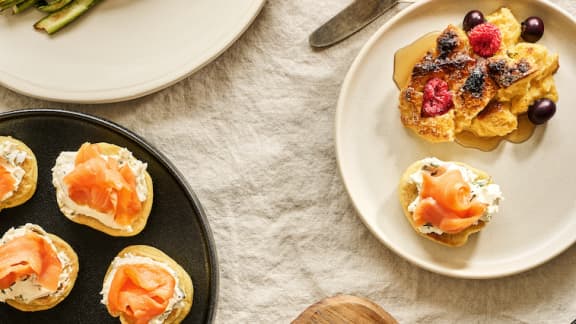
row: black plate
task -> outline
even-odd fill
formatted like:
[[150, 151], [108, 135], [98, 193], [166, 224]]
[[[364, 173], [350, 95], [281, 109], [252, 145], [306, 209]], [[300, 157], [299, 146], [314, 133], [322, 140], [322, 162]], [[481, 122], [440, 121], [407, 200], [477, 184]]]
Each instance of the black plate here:
[[[79, 257], [80, 269], [77, 281], [70, 295], [57, 306], [49, 310], [32, 313], [20, 312], [0, 302], [0, 323], [119, 323], [108, 314], [104, 305], [100, 303], [100, 292], [103, 278], [108, 266], [116, 254], [126, 246], [136, 244], [147, 244], [161, 249], [181, 265], [192, 277], [194, 288], [193, 306], [184, 323], [207, 323], [212, 321], [217, 299], [218, 271], [215, 246], [207, 220], [198, 200], [181, 175], [164, 156], [136, 135], [114, 123], [80, 113], [56, 110], [23, 110], [0, 114], [0, 134], [13, 136], [27, 144], [37, 156], [39, 170], [37, 190], [33, 198], [23, 205], [0, 211], [0, 236], [11, 227], [23, 225], [28, 222], [37, 224], [67, 241], [75, 250]], [[51, 183], [51, 169], [59, 152], [77, 150], [82, 143], [87, 142], [106, 142], [129, 148], [136, 158], [148, 163], [148, 170], [154, 182], [154, 203], [146, 228], [138, 236], [127, 238], [115, 238], [82, 225], [71, 222], [60, 213], [55, 196], [55, 190]]]

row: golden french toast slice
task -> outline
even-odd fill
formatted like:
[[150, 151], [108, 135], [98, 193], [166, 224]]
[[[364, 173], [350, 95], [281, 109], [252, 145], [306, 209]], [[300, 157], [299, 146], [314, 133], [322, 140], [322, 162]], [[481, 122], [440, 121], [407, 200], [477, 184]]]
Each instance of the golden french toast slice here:
[[414, 66], [407, 86], [400, 91], [399, 106], [403, 125], [430, 142], [443, 142], [454, 141], [457, 134], [468, 130], [479, 137], [505, 136], [516, 129], [519, 116], [528, 112], [530, 106], [539, 100], [545, 98], [555, 102], [559, 99], [553, 76], [559, 67], [557, 54], [550, 52], [545, 46], [521, 41], [522, 26], [509, 9], [502, 7], [486, 17], [486, 22], [467, 32], [451, 24], [439, 34], [434, 45]]
[[431, 142], [442, 142], [453, 141], [455, 133], [454, 114], [453, 108], [443, 115], [432, 117], [422, 117], [423, 95], [422, 91], [416, 91], [413, 87], [409, 87], [402, 90], [400, 94], [400, 104], [401, 120], [404, 126], [412, 130], [420, 136]]
[[519, 43], [507, 49], [507, 55], [495, 56], [487, 60], [490, 75], [500, 87], [495, 97], [495, 101], [491, 104], [475, 118], [470, 127], [470, 131], [481, 137], [504, 136], [515, 130], [518, 124], [517, 115], [527, 112], [528, 108], [536, 99], [546, 97], [557, 102], [558, 97], [552, 76], [558, 68], [558, 55], [550, 53], [543, 45], [527, 43]]
[[489, 74], [493, 80], [497, 83], [500, 88], [507, 88], [522, 80], [537, 71], [537, 66], [526, 59], [513, 59], [507, 56], [495, 56], [488, 59], [488, 68]]
[[430, 80], [441, 80], [446, 83], [447, 89], [452, 93], [454, 89], [460, 89], [465, 83], [476, 60], [469, 56], [470, 47], [466, 34], [460, 29], [450, 24], [437, 38], [436, 47], [429, 50], [426, 54], [414, 67], [407, 87], [401, 90], [399, 99], [400, 103], [401, 120], [405, 127], [410, 128], [420, 136], [432, 142], [440, 142], [453, 141], [455, 133], [455, 114], [454, 109], [449, 109], [441, 114], [432, 116], [423, 111], [425, 93], [425, 88]]
[[512, 47], [508, 50], [509, 56], [520, 62], [527, 62], [532, 68], [532, 72], [517, 82], [505, 88], [499, 90], [497, 95], [498, 101], [512, 101], [512, 112], [518, 115], [527, 112], [529, 106], [537, 99], [545, 97], [554, 101], [558, 100], [557, 93], [552, 75], [556, 72], [559, 66], [558, 59], [558, 54], [549, 52], [544, 46], [538, 44], [526, 43], [519, 43]]
[[422, 90], [429, 79], [434, 78], [439, 78], [447, 82], [450, 89], [458, 87], [464, 83], [469, 73], [469, 68], [474, 65], [475, 61], [470, 55], [470, 45], [467, 37], [464, 31], [453, 25], [449, 25], [438, 37], [436, 43], [436, 47], [429, 50], [425, 56], [414, 66], [408, 86], [422, 92]]
[[498, 88], [497, 85], [488, 74], [488, 68], [485, 61], [481, 60], [474, 67], [466, 80], [460, 89], [456, 91], [454, 96], [455, 116], [455, 131], [458, 133], [470, 126], [473, 120], [487, 105], [495, 96]]

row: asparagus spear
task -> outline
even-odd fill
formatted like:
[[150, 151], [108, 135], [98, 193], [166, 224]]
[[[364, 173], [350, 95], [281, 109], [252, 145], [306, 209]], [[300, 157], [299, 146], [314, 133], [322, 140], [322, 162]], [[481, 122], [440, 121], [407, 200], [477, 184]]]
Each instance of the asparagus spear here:
[[45, 3], [40, 3], [36, 6], [38, 10], [45, 12], [50, 13], [57, 11], [61, 9], [72, 1], [73, 0], [58, 0], [50, 3], [47, 3], [43, 1], [41, 1]]
[[17, 5], [27, 0], [0, 0], [0, 11], [2, 11]]
[[34, 26], [35, 29], [47, 32], [48, 34], [52, 34], [58, 31], [85, 13], [96, 4], [102, 0], [72, 0], [71, 2], [59, 10], [48, 15], [39, 21]]
[[12, 10], [13, 14], [17, 14], [22, 12], [28, 9], [34, 5], [35, 3], [36, 5], [37, 0], [26, 0], [14, 6], [13, 5]]

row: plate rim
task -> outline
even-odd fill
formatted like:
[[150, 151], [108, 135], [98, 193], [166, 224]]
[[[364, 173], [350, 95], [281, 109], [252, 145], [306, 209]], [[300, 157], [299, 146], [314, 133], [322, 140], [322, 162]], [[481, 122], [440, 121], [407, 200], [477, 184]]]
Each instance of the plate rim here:
[[[361, 212], [354, 195], [350, 189], [350, 185], [344, 173], [341, 156], [343, 156], [341, 145], [343, 141], [341, 127], [343, 118], [344, 102], [349, 95], [353, 79], [362, 62], [381, 36], [385, 33], [395, 24], [409, 14], [423, 6], [430, 5], [434, 0], [419, 0], [404, 9], [382, 25], [374, 32], [364, 44], [352, 62], [346, 74], [341, 86], [337, 102], [334, 126], [335, 135], [334, 140], [338, 172], [354, 208], [358, 216], [367, 229], [382, 243], [396, 254], [412, 264], [434, 273], [450, 277], [465, 279], [489, 279], [500, 278], [515, 275], [535, 268], [549, 261], [565, 252], [576, 243], [576, 238], [572, 241], [544, 257], [524, 267], [516, 267], [511, 270], [487, 273], [480, 273], [476, 272], [468, 273], [464, 270], [456, 269], [452, 270], [441, 265], [422, 261], [418, 258], [403, 252], [386, 239], [378, 234], [375, 228], [370, 225], [365, 217]], [[545, 0], [529, 0], [535, 3], [540, 3], [549, 7], [569, 20], [576, 26], [576, 18], [564, 9], [552, 2]]]
[[166, 156], [155, 148], [144, 139], [127, 128], [107, 119], [89, 114], [77, 111], [59, 109], [37, 108], [28, 108], [0, 113], [0, 123], [6, 120], [22, 117], [46, 116], [57, 117], [62, 117], [86, 121], [97, 125], [119, 134], [134, 142], [148, 153], [158, 160], [161, 165], [171, 174], [184, 190], [186, 195], [191, 199], [194, 211], [198, 216], [199, 223], [205, 237], [208, 250], [208, 259], [212, 270], [210, 273], [210, 294], [209, 305], [205, 319], [207, 323], [212, 323], [216, 314], [219, 297], [220, 273], [217, 253], [217, 249], [210, 225], [204, 209], [197, 196], [183, 175], [170, 161]]
[[215, 60], [231, 47], [250, 27], [262, 11], [267, 0], [251, 0], [252, 2], [247, 8], [247, 12], [239, 21], [240, 28], [229, 33], [219, 41], [210, 46], [207, 54], [202, 57], [185, 61], [180, 68], [173, 71], [169, 71], [156, 78], [143, 82], [136, 82], [126, 87], [112, 89], [81, 91], [51, 90], [37, 85], [33, 82], [26, 81], [7, 73], [0, 73], [0, 86], [20, 94], [33, 98], [54, 102], [82, 104], [98, 104], [122, 102], [140, 98], [167, 88], [187, 78]]

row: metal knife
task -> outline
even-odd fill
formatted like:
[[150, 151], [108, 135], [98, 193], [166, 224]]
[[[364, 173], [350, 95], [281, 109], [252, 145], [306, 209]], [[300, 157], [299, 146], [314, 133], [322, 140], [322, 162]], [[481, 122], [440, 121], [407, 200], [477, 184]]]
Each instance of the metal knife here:
[[339, 13], [312, 33], [309, 38], [309, 44], [313, 47], [320, 48], [330, 46], [345, 39], [361, 29], [397, 4], [399, 0], [355, 0], [354, 2]]

